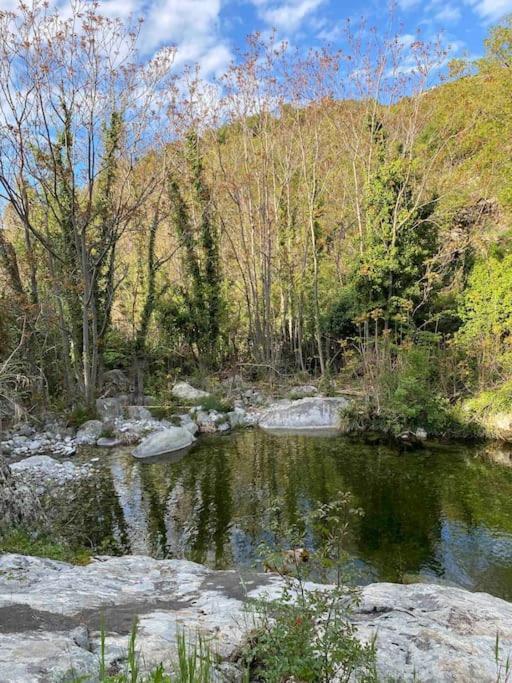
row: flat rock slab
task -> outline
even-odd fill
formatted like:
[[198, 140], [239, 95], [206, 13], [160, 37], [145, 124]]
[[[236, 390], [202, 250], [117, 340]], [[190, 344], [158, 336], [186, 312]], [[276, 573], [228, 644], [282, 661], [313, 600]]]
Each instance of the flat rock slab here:
[[259, 421], [259, 426], [267, 430], [332, 430], [342, 430], [342, 412], [349, 405], [349, 401], [342, 397], [312, 397], [292, 401], [286, 400], [273, 404], [264, 412]]
[[[0, 682], [5, 683], [44, 683], [61, 679], [70, 669], [92, 681], [98, 670], [99, 628], [104, 622], [107, 635], [107, 664], [124, 659], [133, 618], [139, 618], [138, 646], [144, 666], [149, 668], [161, 662], [167, 663], [175, 657], [177, 633], [184, 630], [193, 636], [199, 632], [207, 635], [221, 657], [231, 657], [255, 623], [243, 609], [246, 596], [276, 595], [280, 587], [279, 579], [269, 574], [247, 574], [242, 581], [236, 571], [212, 571], [200, 565], [180, 560], [156, 560], [146, 557], [98, 558], [88, 566], [76, 567], [63, 563], [17, 555], [5, 555], [0, 558]], [[392, 584], [374, 584], [363, 588], [361, 603], [353, 616], [361, 638], [367, 640], [376, 636], [378, 668], [382, 680], [394, 680], [443, 683], [494, 683], [498, 680], [494, 649], [497, 632], [504, 660], [512, 650], [512, 604], [482, 593], [471, 593], [460, 589], [422, 584], [404, 586]]]

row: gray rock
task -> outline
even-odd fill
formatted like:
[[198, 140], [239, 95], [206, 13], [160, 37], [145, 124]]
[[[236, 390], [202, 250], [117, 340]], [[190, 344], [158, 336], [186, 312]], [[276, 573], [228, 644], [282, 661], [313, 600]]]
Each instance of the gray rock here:
[[110, 396], [114, 396], [120, 394], [127, 393], [130, 388], [130, 381], [124, 372], [119, 369], [116, 369], [105, 372], [103, 378], [105, 395]]
[[133, 455], [138, 458], [146, 458], [161, 455], [189, 447], [194, 442], [194, 438], [190, 431], [182, 427], [170, 427], [161, 431], [154, 433], [142, 441], [137, 448], [133, 451]]
[[48, 456], [37, 455], [27, 458], [11, 465], [11, 470], [14, 476], [30, 483], [45, 485], [46, 484], [54, 484], [61, 485], [90, 474], [90, 469], [87, 465], [77, 466], [68, 461], [60, 462]]
[[151, 412], [144, 406], [125, 406], [125, 412], [128, 418], [134, 420], [151, 420], [152, 418]]
[[[176, 655], [176, 637], [184, 629], [188, 634], [203, 633], [222, 659], [230, 660], [254, 625], [253, 617], [244, 612], [245, 597], [277, 596], [282, 584], [276, 576], [252, 574], [241, 577], [234, 571], [215, 571], [183, 560], [155, 560], [147, 557], [97, 558], [88, 566], [73, 566], [49, 560], [7, 554], [0, 557], [0, 608], [2, 615], [0, 634], [0, 680], [4, 683], [40, 683], [57, 679], [72, 668], [93, 680], [98, 671], [99, 627], [102, 615], [106, 614], [106, 666], [125, 655], [132, 619], [139, 617], [138, 647], [141, 665], [146, 671], [163, 661], [166, 666]], [[353, 619], [360, 638], [368, 641], [376, 636], [378, 679], [443, 683], [495, 683], [498, 679], [494, 650], [496, 634], [500, 635], [500, 658], [504, 661], [512, 649], [512, 604], [491, 596], [448, 587], [423, 584], [412, 585], [375, 584], [362, 588], [360, 605], [355, 609]]]
[[122, 418], [124, 402], [123, 398], [117, 397], [113, 397], [109, 398], [100, 398], [96, 400], [96, 409], [99, 416], [103, 421], [112, 420], [121, 416]]
[[101, 437], [104, 429], [104, 424], [98, 420], [91, 420], [84, 423], [77, 432], [76, 439], [76, 443], [79, 445], [92, 445], [96, 443], [97, 439]]
[[342, 412], [349, 404], [348, 400], [342, 397], [332, 398], [315, 397], [300, 399], [296, 401], [284, 401], [271, 405], [264, 413], [258, 422], [261, 428], [269, 430], [342, 430]]
[[97, 440], [96, 445], [103, 448], [112, 448], [117, 447], [122, 445], [121, 439], [104, 437]]
[[290, 399], [296, 399], [314, 396], [318, 393], [318, 389], [313, 385], [303, 385], [294, 387], [290, 391]]
[[208, 392], [194, 388], [189, 384], [185, 382], [177, 382], [173, 387], [171, 391], [172, 395], [182, 400], [189, 401], [196, 401], [211, 396]]

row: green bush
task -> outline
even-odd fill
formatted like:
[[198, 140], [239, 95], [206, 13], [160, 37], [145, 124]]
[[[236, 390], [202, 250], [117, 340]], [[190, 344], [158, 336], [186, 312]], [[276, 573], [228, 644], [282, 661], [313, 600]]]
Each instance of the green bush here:
[[[250, 608], [255, 612], [259, 626], [254, 638], [245, 649], [244, 660], [257, 679], [266, 683], [281, 683], [291, 681], [329, 683], [334, 680], [376, 682], [374, 644], [366, 645], [357, 640], [356, 630], [350, 620], [350, 615], [359, 598], [359, 590], [350, 586], [346, 570], [348, 559], [345, 546], [351, 520], [360, 516], [363, 512], [355, 508], [349, 494], [340, 493], [337, 499], [319, 507], [305, 516], [298, 525], [288, 525], [282, 522], [285, 508], [279, 501], [272, 509], [271, 531], [288, 551], [278, 552], [263, 544], [260, 549], [264, 563], [282, 576], [283, 590], [275, 600], [261, 599], [252, 601]], [[306, 548], [306, 541], [311, 533], [318, 539], [317, 550], [311, 551]], [[323, 581], [332, 585], [316, 588], [306, 585], [309, 578]]]

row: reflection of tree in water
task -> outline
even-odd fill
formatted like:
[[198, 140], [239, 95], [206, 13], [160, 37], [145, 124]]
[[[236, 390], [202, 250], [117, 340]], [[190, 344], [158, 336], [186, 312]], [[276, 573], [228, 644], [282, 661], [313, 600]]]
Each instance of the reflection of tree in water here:
[[343, 473], [348, 488], [354, 495], [365, 514], [360, 521], [356, 542], [358, 555], [375, 567], [381, 580], [402, 581], [405, 573], [417, 574], [425, 564], [432, 566], [435, 562], [435, 550], [440, 538], [442, 505], [439, 489], [439, 480], [442, 475], [439, 471], [435, 460], [426, 460], [429, 456], [414, 454], [398, 454], [383, 447], [373, 447], [372, 457], [358, 444], [353, 444], [351, 457], [342, 457], [337, 460], [337, 466]]
[[109, 469], [105, 468], [96, 475], [71, 485], [66, 488], [64, 499], [57, 504], [62, 507], [59, 512], [60, 522], [59, 527], [72, 546], [78, 547], [83, 546], [88, 547], [95, 551], [113, 554], [125, 554], [131, 551], [129, 536], [123, 511], [115, 492], [112, 475]]
[[[126, 454], [114, 455], [98, 481], [90, 482], [90, 491], [80, 494], [79, 502], [87, 505], [78, 518], [93, 543], [98, 544], [104, 539], [119, 538], [121, 549], [133, 552], [138, 546], [137, 528], [141, 529], [146, 551], [159, 556], [184, 557], [219, 567], [253, 564], [259, 542], [270, 541], [270, 521], [272, 502], [280, 499], [283, 525], [301, 524], [310, 509], [333, 499], [339, 490], [353, 493], [355, 506], [363, 508], [366, 516], [353, 522], [348, 541], [358, 571], [378, 579], [403, 580], [406, 574], [444, 574], [450, 579], [467, 574], [469, 584], [483, 580], [487, 590], [493, 591], [489, 582], [499, 583], [501, 595], [509, 576], [508, 563], [500, 563], [493, 537], [494, 529], [504, 535], [509, 548], [512, 543], [512, 471], [477, 458], [475, 449], [451, 448], [400, 454], [397, 450], [353, 441], [341, 437], [273, 436], [257, 430], [234, 433], [226, 437], [203, 438], [178, 462], [164, 459], [159, 464], [139, 463]], [[489, 536], [494, 549], [485, 563], [479, 561], [490, 549], [481, 540]], [[458, 524], [457, 542], [446, 534]], [[308, 544], [314, 545], [316, 540], [308, 529]]]

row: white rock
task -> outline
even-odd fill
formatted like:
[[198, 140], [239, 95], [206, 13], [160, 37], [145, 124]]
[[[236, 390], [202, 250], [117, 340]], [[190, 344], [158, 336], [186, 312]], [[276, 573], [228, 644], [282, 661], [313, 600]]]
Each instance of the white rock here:
[[138, 458], [148, 458], [183, 449], [188, 447], [194, 442], [194, 438], [190, 431], [182, 427], [170, 427], [161, 431], [152, 434], [142, 441], [137, 448], [133, 451], [133, 455]]
[[193, 387], [189, 384], [185, 382], [177, 382], [173, 387], [171, 392], [173, 396], [182, 400], [189, 401], [194, 401], [209, 397], [210, 395], [209, 393], [202, 390], [197, 389]]
[[[99, 634], [97, 621], [103, 612], [106, 617], [106, 666], [126, 650], [132, 617], [139, 616], [137, 643], [141, 664], [146, 670], [175, 657], [177, 634], [184, 629], [188, 634], [203, 633], [214, 650], [224, 659], [232, 657], [254, 625], [253, 618], [243, 611], [245, 597], [277, 596], [281, 583], [275, 576], [253, 574], [243, 582], [236, 571], [214, 571], [183, 560], [155, 560], [147, 557], [99, 558], [86, 566], [75, 566], [44, 559], [6, 554], [0, 557], [0, 607], [3, 621], [0, 636], [0, 680], [4, 683], [38, 683], [55, 680], [71, 669], [93, 677], [98, 671]], [[376, 636], [378, 680], [420, 681], [424, 683], [494, 683], [498, 680], [494, 649], [496, 636], [499, 632], [502, 661], [512, 650], [512, 604], [483, 593], [472, 593], [455, 588], [421, 584], [414, 585], [375, 584], [362, 588], [360, 605], [355, 608], [353, 619], [360, 638], [367, 641]]]
[[301, 399], [294, 401], [284, 401], [271, 405], [263, 414], [259, 421], [260, 428], [270, 430], [342, 430], [342, 412], [349, 404], [348, 400], [342, 397], [330, 398], [315, 397]]
[[101, 437], [104, 429], [104, 424], [98, 420], [91, 420], [84, 423], [77, 432], [76, 439], [76, 443], [79, 445], [92, 445], [96, 443], [97, 439]]

